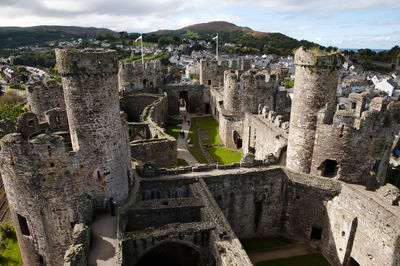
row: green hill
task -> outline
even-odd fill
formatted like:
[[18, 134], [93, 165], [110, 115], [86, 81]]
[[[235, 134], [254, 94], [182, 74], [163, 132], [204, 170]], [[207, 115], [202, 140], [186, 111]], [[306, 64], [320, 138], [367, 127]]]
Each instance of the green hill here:
[[36, 26], [34, 27], [0, 27], [0, 49], [5, 48], [15, 48], [19, 46], [32, 45], [42, 45], [48, 42], [55, 41], [68, 40], [72, 38], [80, 38], [95, 37], [101, 35], [107, 35], [118, 36], [118, 33], [112, 31], [108, 29], [100, 28], [89, 27], [59, 26]]
[[221, 21], [215, 21], [213, 22], [197, 24], [189, 26], [176, 30], [161, 30], [154, 32], [148, 34], [148, 37], [154, 39], [154, 35], [163, 36], [168, 37], [175, 40], [184, 38], [187, 36], [198, 36], [198, 39], [210, 40], [213, 37], [218, 33], [220, 42], [223, 43], [234, 43], [271, 53], [286, 54], [291, 53], [293, 49], [302, 46], [308, 47], [319, 46], [318, 44], [303, 40], [300, 41], [280, 33], [270, 33], [255, 31], [250, 28], [238, 26], [232, 23]]

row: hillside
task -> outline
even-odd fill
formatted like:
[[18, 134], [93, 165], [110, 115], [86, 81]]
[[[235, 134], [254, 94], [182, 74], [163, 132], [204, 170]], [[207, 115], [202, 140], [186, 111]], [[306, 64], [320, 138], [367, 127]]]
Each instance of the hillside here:
[[209, 40], [218, 33], [220, 41], [224, 43], [234, 43], [249, 47], [256, 48], [262, 51], [266, 49], [270, 52], [281, 54], [288, 54], [294, 49], [301, 46], [311, 47], [312, 46], [319, 46], [318, 44], [303, 40], [300, 41], [280, 33], [270, 33], [255, 31], [250, 28], [238, 26], [232, 23], [221, 21], [215, 21], [213, 22], [197, 24], [189, 26], [176, 30], [161, 30], [148, 34], [151, 35], [156, 35], [174, 38], [183, 38], [189, 34], [195, 33], [199, 39]]
[[101, 28], [87, 27], [63, 26], [37, 26], [33, 27], [0, 27], [0, 49], [5, 48], [14, 48], [19, 46], [32, 45], [42, 45], [47, 42], [54, 41], [67, 40], [72, 38], [89, 37], [95, 37], [99, 35], [110, 35], [117, 36], [118, 34], [108, 29]]

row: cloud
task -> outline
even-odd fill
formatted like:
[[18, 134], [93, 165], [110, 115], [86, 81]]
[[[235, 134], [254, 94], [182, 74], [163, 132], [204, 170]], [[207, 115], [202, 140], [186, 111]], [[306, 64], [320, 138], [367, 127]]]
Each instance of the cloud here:
[[391, 9], [400, 8], [400, 1], [396, 0], [354, 0], [350, 1], [346, 0], [327, 0], [323, 1], [317, 0], [304, 0], [300, 2], [297, 0], [254, 0], [252, 1], [241, 1], [266, 9], [275, 9], [295, 11], [310, 11], [323, 13], [328, 11], [351, 10], [373, 9], [377, 8], [382, 9]]

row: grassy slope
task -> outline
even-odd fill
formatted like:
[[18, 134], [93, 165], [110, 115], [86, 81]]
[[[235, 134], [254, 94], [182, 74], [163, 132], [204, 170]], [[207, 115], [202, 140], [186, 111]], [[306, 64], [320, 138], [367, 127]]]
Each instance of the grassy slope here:
[[5, 249], [2, 252], [0, 259], [0, 265], [4, 266], [8, 266], [23, 265], [18, 243], [15, 236], [14, 238], [7, 239], [7, 245]]
[[[206, 144], [212, 144], [216, 145], [221, 144], [219, 139], [219, 135], [218, 122], [214, 118], [210, 117], [201, 117], [197, 118], [192, 118], [191, 125], [189, 137], [190, 137], [194, 146], [193, 148], [189, 148], [189, 150], [196, 159], [197, 160], [202, 163], [206, 163], [206, 160], [199, 146], [198, 133], [198, 129], [202, 130], [207, 131], [209, 136], [209, 140], [205, 141]], [[240, 161], [242, 153], [225, 148], [216, 146], [217, 147], [209, 147], [208, 150], [214, 161], [219, 163], [228, 164]]]

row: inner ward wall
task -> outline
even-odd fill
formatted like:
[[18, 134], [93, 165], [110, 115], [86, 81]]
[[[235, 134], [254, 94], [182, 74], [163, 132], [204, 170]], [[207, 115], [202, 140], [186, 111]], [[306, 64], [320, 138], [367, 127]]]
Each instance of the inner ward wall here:
[[280, 168], [270, 170], [258, 171], [257, 170], [240, 174], [221, 175], [221, 176], [209, 178], [204, 178], [205, 182], [238, 238], [251, 238], [265, 236], [279, 235], [286, 187], [286, 176]]

